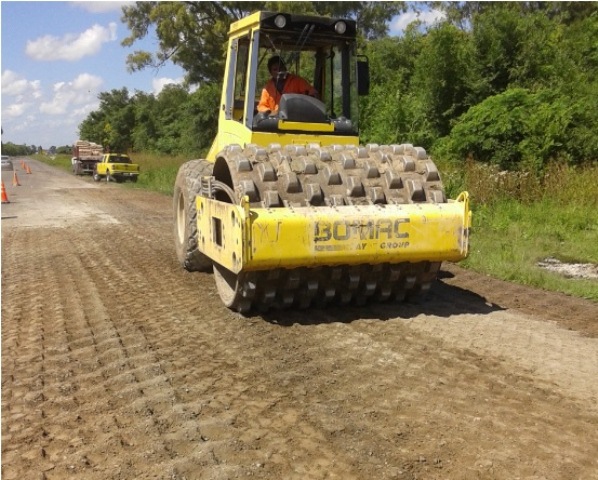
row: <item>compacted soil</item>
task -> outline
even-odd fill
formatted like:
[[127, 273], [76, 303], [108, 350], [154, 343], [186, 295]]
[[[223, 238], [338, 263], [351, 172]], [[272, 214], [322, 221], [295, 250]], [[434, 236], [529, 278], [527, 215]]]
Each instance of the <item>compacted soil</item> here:
[[170, 197], [113, 184], [97, 183], [27, 159], [31, 175], [16, 161], [20, 186], [12, 186], [13, 172], [1, 172], [10, 204], [2, 204], [2, 479], [296, 479], [598, 479], [598, 303], [504, 283], [446, 263], [425, 302], [281, 312], [241, 316], [223, 307], [209, 273], [187, 273], [175, 260]]

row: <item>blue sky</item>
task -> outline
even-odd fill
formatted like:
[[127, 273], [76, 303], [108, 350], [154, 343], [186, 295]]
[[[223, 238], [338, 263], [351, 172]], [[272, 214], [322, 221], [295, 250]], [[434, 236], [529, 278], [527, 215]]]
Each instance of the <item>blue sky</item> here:
[[[78, 124], [99, 106], [98, 93], [126, 87], [132, 95], [136, 90], [158, 94], [166, 83], [182, 83], [184, 71], [172, 63], [158, 70], [150, 69], [132, 73], [127, 72], [126, 56], [138, 49], [156, 51], [157, 39], [151, 36], [126, 48], [120, 45], [129, 32], [126, 25], [121, 22], [122, 6], [133, 2], [2, 1], [0, 5], [1, 23], [1, 103], [2, 141], [44, 147], [70, 145], [78, 139]], [[412, 11], [393, 20], [390, 26], [390, 34], [397, 34], [417, 17]], [[419, 19], [431, 22], [438, 17], [438, 12], [425, 12]]]

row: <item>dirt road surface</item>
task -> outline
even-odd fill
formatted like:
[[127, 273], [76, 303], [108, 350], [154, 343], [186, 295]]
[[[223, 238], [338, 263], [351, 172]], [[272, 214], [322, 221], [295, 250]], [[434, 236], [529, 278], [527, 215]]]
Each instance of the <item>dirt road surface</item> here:
[[2, 479], [15, 479], [369, 479], [598, 479], [598, 304], [497, 281], [445, 264], [426, 302], [323, 310], [279, 312], [243, 317], [222, 307], [211, 274], [187, 273], [175, 261], [170, 197], [77, 177], [31, 160], [29, 175], [15, 162], [21, 186], [11, 186], [12, 172], [2, 172], [10, 203], [2, 206]]

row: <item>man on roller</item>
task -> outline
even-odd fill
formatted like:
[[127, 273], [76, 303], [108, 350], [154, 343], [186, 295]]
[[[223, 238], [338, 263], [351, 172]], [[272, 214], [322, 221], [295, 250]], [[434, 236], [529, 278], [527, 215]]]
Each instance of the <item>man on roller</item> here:
[[259, 112], [269, 112], [272, 114], [276, 114], [278, 110], [280, 100], [283, 94], [290, 93], [302, 94], [317, 97], [318, 93], [317, 90], [301, 77], [288, 72], [285, 65], [280, 56], [272, 56], [268, 62], [268, 69], [271, 77], [262, 91], [261, 97], [257, 108]]

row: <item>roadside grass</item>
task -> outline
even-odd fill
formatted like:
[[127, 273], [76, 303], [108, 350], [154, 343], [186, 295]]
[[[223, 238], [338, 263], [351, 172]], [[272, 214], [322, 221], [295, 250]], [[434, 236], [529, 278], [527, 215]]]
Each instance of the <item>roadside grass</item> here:
[[72, 171], [71, 156], [69, 155], [58, 155], [50, 157], [46, 155], [41, 155], [38, 154], [30, 156], [35, 159], [43, 162], [49, 165], [61, 168], [70, 172]]
[[[168, 157], [147, 153], [140, 153], [138, 154], [130, 154], [132, 161], [140, 165], [140, 174], [136, 183], [126, 182], [121, 185], [131, 188], [139, 188], [154, 191], [168, 195], [172, 195], [174, 190], [174, 185], [179, 166], [191, 159], [183, 156]], [[58, 155], [51, 157], [44, 155], [35, 155], [32, 157], [47, 164], [72, 172], [71, 155]]]
[[575, 167], [558, 164], [549, 165], [542, 175], [517, 172], [501, 172], [486, 165], [470, 162], [465, 165], [439, 165], [448, 194], [454, 198], [460, 190], [469, 190], [473, 217], [469, 257], [462, 262], [463, 266], [494, 277], [551, 291], [557, 291], [598, 301], [598, 280], [571, 278], [538, 267], [538, 262], [548, 258], [555, 258], [566, 263], [590, 263], [598, 266], [598, 165]]
[[130, 154], [133, 162], [139, 164], [141, 172], [136, 183], [126, 183], [126, 185], [132, 188], [140, 188], [154, 191], [168, 195], [172, 195], [174, 191], [174, 185], [179, 167], [191, 158], [181, 156], [169, 157], [146, 153]]
[[[547, 258], [555, 258], [563, 262], [598, 264], [598, 164], [582, 167], [552, 164], [540, 175], [518, 172], [501, 172], [489, 166], [472, 162], [453, 164], [435, 160], [439, 168], [448, 196], [454, 199], [461, 190], [469, 190], [473, 215], [473, 226], [470, 238], [470, 256], [460, 264], [465, 267], [498, 278], [551, 291], [557, 291], [598, 301], [598, 280], [569, 278], [541, 268], [536, 263]], [[131, 155], [134, 162], [140, 164], [141, 174], [136, 184], [125, 183], [126, 188], [141, 188], [172, 196], [178, 167], [190, 158], [170, 157], [141, 153]], [[70, 156], [58, 156], [53, 159], [42, 156], [34, 157], [49, 164], [71, 171]]]

